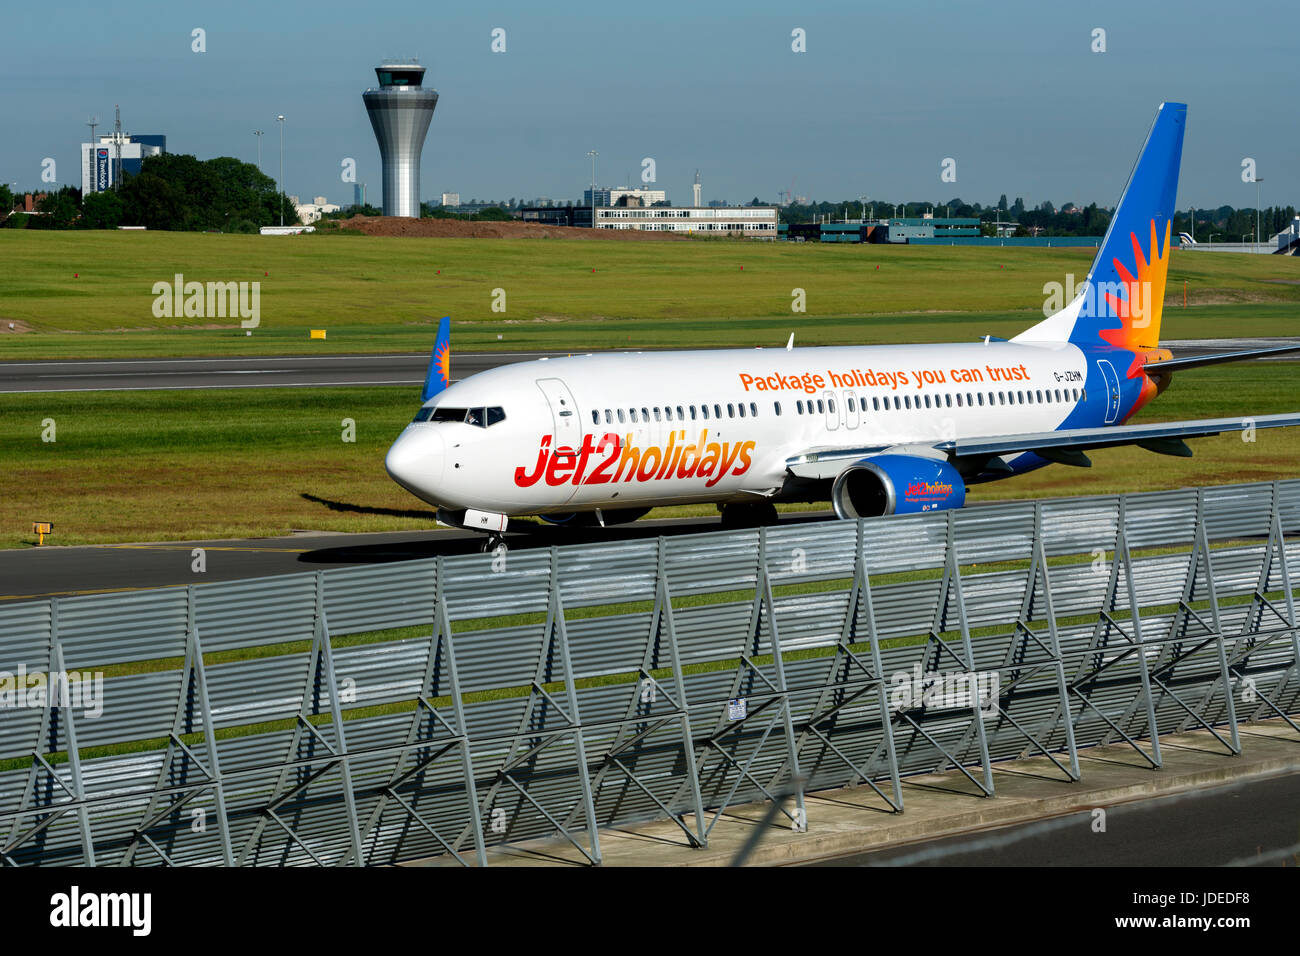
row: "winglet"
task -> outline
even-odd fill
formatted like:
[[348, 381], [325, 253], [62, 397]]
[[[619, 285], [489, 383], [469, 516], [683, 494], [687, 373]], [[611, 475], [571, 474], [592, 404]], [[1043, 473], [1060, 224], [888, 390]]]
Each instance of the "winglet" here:
[[788, 351], [792, 350], [794, 342], [794, 333], [792, 332], [790, 336], [786, 346], [786, 350]]
[[450, 385], [450, 317], [443, 317], [440, 321], [430, 363], [420, 400], [424, 403]]

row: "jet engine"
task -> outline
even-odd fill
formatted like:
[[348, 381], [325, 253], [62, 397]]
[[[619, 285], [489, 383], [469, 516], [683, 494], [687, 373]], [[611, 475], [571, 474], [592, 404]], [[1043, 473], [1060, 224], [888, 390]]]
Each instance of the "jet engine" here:
[[844, 519], [927, 512], [963, 507], [965, 497], [965, 483], [956, 469], [946, 460], [910, 455], [881, 454], [864, 458], [846, 467], [833, 482], [831, 498], [836, 515]]

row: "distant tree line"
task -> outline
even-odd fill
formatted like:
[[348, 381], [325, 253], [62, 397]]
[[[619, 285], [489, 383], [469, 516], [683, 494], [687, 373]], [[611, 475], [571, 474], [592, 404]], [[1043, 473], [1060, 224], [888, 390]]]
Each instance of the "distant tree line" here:
[[[153, 231], [209, 231], [255, 233], [262, 226], [280, 224], [282, 212], [284, 224], [298, 224], [297, 212], [286, 196], [276, 191], [276, 182], [252, 165], [230, 157], [201, 160], [186, 154], [164, 154], [145, 158], [138, 175], [125, 174], [119, 189], [82, 195], [81, 190], [69, 185], [46, 195], [35, 208], [44, 215], [10, 216], [5, 225], [49, 229], [113, 229], [119, 226], [143, 226]], [[12, 210], [14, 198], [7, 187], [0, 187], [0, 208]]]
[[[965, 203], [957, 197], [947, 202], [915, 201], [895, 203], [879, 200], [865, 202], [867, 218], [919, 218], [928, 213], [938, 218], [974, 218], [980, 220], [982, 234], [995, 235], [997, 223], [1016, 223], [1015, 236], [1040, 235], [1044, 236], [1103, 235], [1115, 210], [1091, 204], [1083, 208], [1069, 202], [1060, 207], [1045, 201], [1029, 209], [1020, 197], [1009, 203], [1004, 193], [997, 203], [989, 206]], [[1253, 242], [1256, 228], [1256, 209], [1225, 206], [1195, 210], [1195, 238], [1200, 242], [1209, 241], [1212, 232], [1217, 242]], [[807, 223], [820, 220], [859, 219], [863, 217], [864, 205], [859, 199], [845, 201], [793, 204], [780, 207], [780, 221], [787, 223]], [[1259, 214], [1259, 234], [1262, 241], [1289, 227], [1296, 215], [1294, 206], [1262, 208]], [[1190, 213], [1175, 212], [1172, 233], [1193, 232]]]

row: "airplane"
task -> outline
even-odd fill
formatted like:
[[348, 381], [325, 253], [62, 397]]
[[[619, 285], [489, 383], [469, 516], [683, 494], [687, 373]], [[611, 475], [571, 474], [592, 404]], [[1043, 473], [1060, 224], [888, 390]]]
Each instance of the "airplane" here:
[[786, 348], [602, 353], [535, 360], [486, 370], [451, 385], [449, 319], [442, 319], [419, 411], [386, 453], [386, 470], [399, 485], [436, 507], [439, 522], [487, 533], [482, 551], [501, 549], [510, 517], [535, 515], [552, 524], [605, 525], [634, 520], [657, 506], [715, 503], [726, 529], [774, 523], [777, 502], [829, 501], [842, 519], [962, 508], [968, 486], [1027, 473], [1054, 463], [1086, 468], [1090, 449], [1134, 444], [1160, 455], [1191, 456], [1186, 439], [1226, 432], [1300, 425], [1300, 413], [1126, 425], [1183, 370], [1300, 350], [1300, 345], [1177, 358], [1158, 344], [1186, 114], [1184, 103], [1162, 103], [1086, 279], [1068, 305], [1008, 341], [987, 337], [971, 343], [793, 348], [793, 335]]

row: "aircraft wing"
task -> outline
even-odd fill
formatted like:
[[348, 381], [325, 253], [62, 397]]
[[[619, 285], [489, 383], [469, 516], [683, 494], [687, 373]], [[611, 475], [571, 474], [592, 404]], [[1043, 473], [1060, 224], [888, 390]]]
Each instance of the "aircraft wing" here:
[[[1186, 457], [1192, 454], [1182, 440], [1244, 430], [1300, 426], [1300, 412], [1239, 418], [1207, 419], [1071, 429], [1044, 432], [974, 437], [938, 441], [926, 446], [946, 454], [950, 460], [981, 459], [1031, 452], [1051, 460], [1084, 466], [1090, 463], [1083, 454], [1084, 450], [1135, 444], [1157, 453]], [[886, 448], [865, 446], [854, 448], [825, 448], [811, 449], [787, 460], [787, 468], [794, 476], [817, 479], [833, 478], [843, 466], [866, 456], [883, 452]]]

